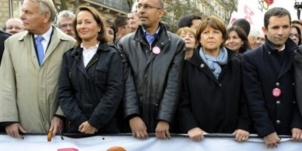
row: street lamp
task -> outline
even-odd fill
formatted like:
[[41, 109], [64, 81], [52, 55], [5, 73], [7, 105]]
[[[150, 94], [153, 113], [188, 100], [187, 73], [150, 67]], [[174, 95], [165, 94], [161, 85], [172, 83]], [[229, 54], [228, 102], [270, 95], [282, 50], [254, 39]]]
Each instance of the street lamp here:
[[302, 7], [302, 0], [295, 0], [294, 7], [296, 10], [297, 8], [297, 16], [300, 21], [300, 14]]

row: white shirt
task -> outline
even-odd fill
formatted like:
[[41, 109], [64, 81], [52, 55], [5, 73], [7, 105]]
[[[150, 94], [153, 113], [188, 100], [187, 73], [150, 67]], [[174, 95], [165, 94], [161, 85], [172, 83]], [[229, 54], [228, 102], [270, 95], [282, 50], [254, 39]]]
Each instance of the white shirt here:
[[82, 43], [81, 46], [83, 49], [82, 53], [84, 66], [86, 67], [90, 60], [92, 59], [95, 54], [96, 54], [99, 43], [96, 44], [96, 45], [89, 48], [87, 48], [83, 47]]
[[[47, 47], [50, 41], [51, 36], [53, 28], [52, 25], [47, 32], [41, 35], [44, 39], [43, 39], [41, 43], [42, 43], [44, 52], [45, 55]], [[35, 38], [40, 35], [34, 35], [34, 39]]]

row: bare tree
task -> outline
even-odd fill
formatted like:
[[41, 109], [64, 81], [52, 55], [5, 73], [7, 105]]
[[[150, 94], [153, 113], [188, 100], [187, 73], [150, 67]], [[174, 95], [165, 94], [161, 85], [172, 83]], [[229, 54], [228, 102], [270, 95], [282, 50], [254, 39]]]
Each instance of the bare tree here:
[[130, 10], [128, 11], [130, 12], [133, 4], [135, 0], [126, 0]]
[[203, 16], [203, 15], [197, 5], [193, 2], [189, 0], [183, 1], [185, 0], [167, 0], [166, 3], [167, 3], [165, 8], [167, 12], [167, 13], [162, 20], [168, 27], [169, 25], [169, 30], [173, 32], [176, 32], [179, 19], [184, 15], [189, 14], [194, 14], [199, 16]]
[[233, 12], [237, 10], [237, 2], [239, 1], [235, 0], [228, 0], [228, 3], [226, 0], [222, 0], [222, 1], [226, 7], [228, 11], [227, 12], [228, 14], [226, 16], [226, 20], [229, 21], [231, 17], [232, 13]]
[[66, 0], [52, 0], [56, 8], [57, 12], [59, 12], [63, 10], [71, 10], [71, 8], [74, 13], [79, 5], [80, 1], [81, 0], [74, 0], [72, 3], [72, 8], [68, 7], [67, 3], [69, 2]]
[[61, 12], [60, 11], [68, 9], [67, 5], [65, 0], [60, 0], [60, 3], [56, 2], [56, 0], [52, 0], [56, 8], [57, 12]]

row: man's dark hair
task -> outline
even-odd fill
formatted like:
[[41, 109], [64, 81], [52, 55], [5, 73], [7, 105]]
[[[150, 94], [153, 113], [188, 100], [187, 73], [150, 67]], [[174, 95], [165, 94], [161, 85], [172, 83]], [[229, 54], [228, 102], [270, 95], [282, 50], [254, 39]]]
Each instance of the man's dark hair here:
[[238, 19], [231, 25], [234, 26], [239, 26], [240, 27], [245, 31], [246, 35], [249, 35], [251, 26], [250, 25], [250, 24], [246, 19], [242, 18]]
[[283, 16], [287, 16], [289, 17], [289, 21], [291, 21], [291, 16], [289, 11], [284, 8], [280, 7], [275, 7], [270, 9], [265, 13], [264, 18], [264, 25], [267, 29], [269, 24], [269, 19], [274, 16], [278, 16], [279, 17]]
[[127, 25], [128, 23], [128, 18], [124, 16], [119, 16], [114, 20], [114, 24], [117, 30], [119, 27], [123, 27]]
[[192, 21], [195, 20], [201, 20], [201, 17], [193, 14], [190, 14], [182, 16], [178, 23], [178, 28], [187, 27], [191, 27], [192, 25]]

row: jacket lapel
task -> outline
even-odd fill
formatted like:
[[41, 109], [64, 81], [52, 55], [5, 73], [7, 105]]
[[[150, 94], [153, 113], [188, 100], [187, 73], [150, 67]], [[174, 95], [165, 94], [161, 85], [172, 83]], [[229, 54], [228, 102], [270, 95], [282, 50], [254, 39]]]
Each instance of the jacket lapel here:
[[195, 49], [192, 56], [189, 61], [190, 62], [203, 72], [211, 79], [217, 83], [219, 83], [217, 79], [216, 78], [213, 73], [208, 66], [201, 58], [199, 54], [199, 49]]
[[30, 50], [27, 52], [31, 54], [28, 56], [31, 56], [31, 60], [35, 68], [40, 68], [40, 66], [38, 62], [36, 51], [35, 45], [34, 42], [34, 38], [33, 34], [31, 34], [27, 31], [25, 31], [23, 36], [22, 36], [17, 40], [22, 41], [23, 41], [23, 45], [20, 45], [21, 50], [22, 49], [24, 48], [24, 49], [28, 48]]
[[[144, 45], [149, 48], [151, 52], [148, 58], [146, 66], [147, 68], [151, 62], [156, 58], [154, 57], [159, 57], [163, 56], [162, 51], [164, 51], [164, 46], [170, 42], [170, 39], [167, 32], [166, 31], [168, 30], [165, 30], [165, 26], [160, 23], [159, 26], [160, 26], [160, 30], [157, 35], [152, 46], [150, 47], [146, 40], [142, 40], [145, 39], [146, 39], [143, 31], [142, 26], [140, 26], [135, 35], [135, 40], [140, 42], [143, 46]], [[152, 51], [152, 50], [155, 46], [159, 47], [160, 51], [160, 53], [158, 54], [154, 54]]]
[[82, 50], [82, 48], [78, 46], [79, 47], [75, 47], [73, 50], [72, 55], [74, 57], [75, 61], [74, 63], [77, 68], [78, 68], [80, 72], [82, 72], [83, 75], [87, 78], [89, 78], [88, 74], [84, 66], [82, 55], [83, 48]]
[[[240, 54], [236, 54], [238, 53], [230, 50], [229, 51], [226, 47], [228, 55], [228, 57], [227, 64], [222, 66], [222, 70], [219, 76], [219, 82], [220, 80], [226, 73], [229, 69], [232, 63], [231, 63], [233, 59], [240, 59], [235, 57], [241, 57], [238, 55], [242, 55]], [[236, 56], [237, 55], [239, 56]]]
[[81, 58], [75, 62], [77, 67], [78, 68], [80, 72], [82, 72], [83, 75], [88, 79], [89, 79], [89, 77], [83, 62], [82, 57], [78, 57]]
[[52, 53], [56, 48], [59, 44], [61, 40], [61, 38], [59, 34], [56, 29], [56, 28], [53, 27], [53, 34], [52, 34], [50, 42], [48, 48], [47, 48], [43, 63], [42, 63], [41, 67], [44, 63], [45, 62], [46, 62], [48, 58], [49, 58]]
[[294, 57], [294, 53], [292, 52], [285, 52], [287, 53], [286, 55], [288, 56], [286, 56], [281, 68], [281, 69], [278, 75], [278, 79], [279, 79], [288, 71], [292, 68]]

